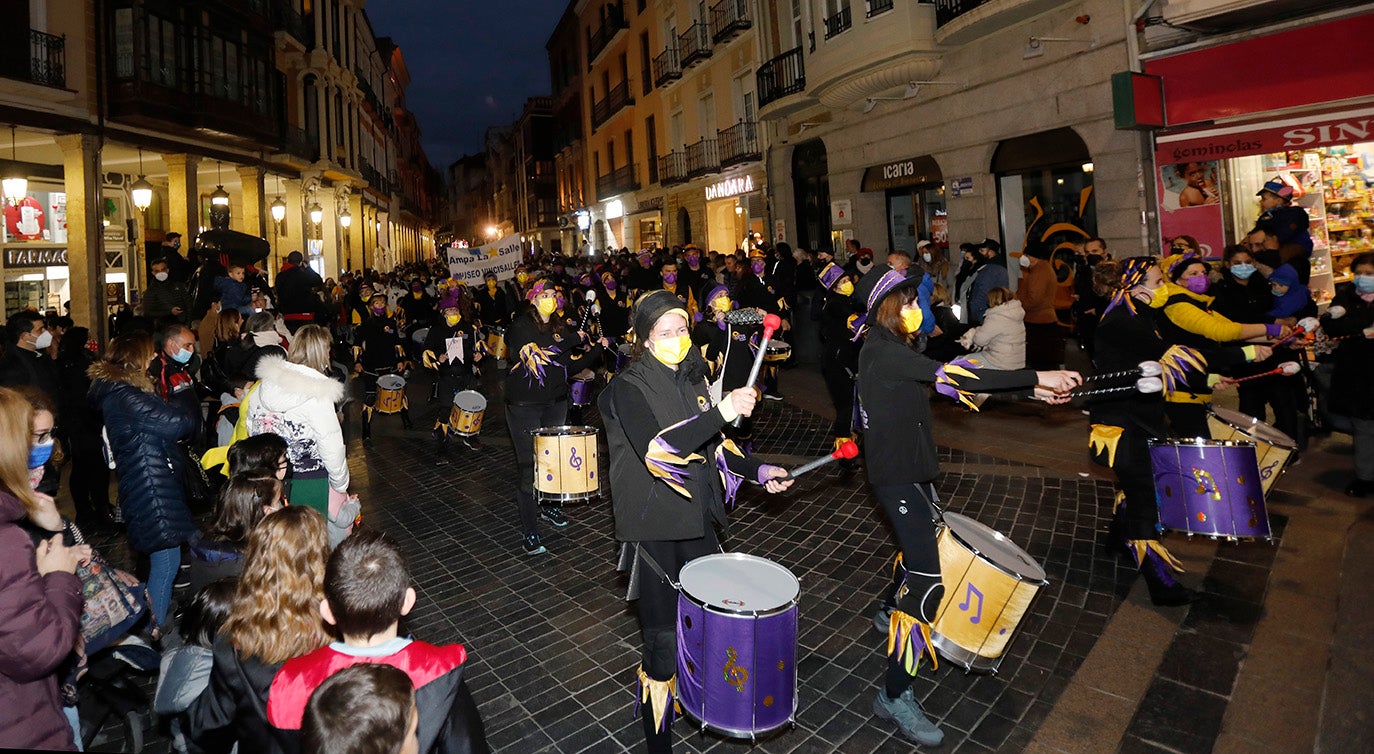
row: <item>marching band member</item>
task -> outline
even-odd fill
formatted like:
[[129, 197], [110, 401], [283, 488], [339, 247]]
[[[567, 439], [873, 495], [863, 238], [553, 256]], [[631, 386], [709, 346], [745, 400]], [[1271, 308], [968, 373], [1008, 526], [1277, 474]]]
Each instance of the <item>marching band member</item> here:
[[538, 530], [539, 517], [555, 527], [568, 526], [560, 504], [536, 507], [533, 496], [534, 452], [532, 431], [544, 427], [560, 426], [566, 423], [568, 410], [568, 373], [576, 373], [600, 356], [600, 345], [594, 345], [588, 350], [580, 350], [586, 335], [574, 331], [556, 316], [558, 301], [553, 287], [541, 281], [532, 286], [528, 295], [534, 307], [516, 316], [506, 334], [506, 341], [511, 363], [505, 382], [506, 416], [517, 463], [516, 500], [523, 532], [525, 554], [534, 555], [545, 553]]
[[[701, 348], [710, 371], [709, 378], [713, 395], [721, 396], [746, 384], [754, 360], [758, 351], [761, 329], [758, 325], [735, 325], [726, 321], [726, 315], [738, 307], [724, 285], [711, 287], [704, 297], [708, 307], [700, 316], [701, 320], [693, 327], [692, 336], [694, 344]], [[727, 434], [747, 452], [752, 450], [753, 419], [745, 415], [737, 427], [727, 427]]]
[[[439, 442], [439, 451], [443, 451], [449, 428], [449, 412], [455, 393], [468, 389], [478, 374], [477, 364], [483, 357], [483, 348], [479, 346], [478, 325], [471, 320], [472, 306], [464, 297], [454, 297], [445, 301], [441, 321], [430, 328], [423, 345], [422, 359], [424, 366], [437, 372], [431, 395], [431, 401], [443, 399], [438, 408], [432, 433]], [[476, 437], [462, 437], [463, 441], [469, 448], [480, 448], [480, 440]]]
[[[853, 411], [855, 378], [858, 372], [858, 357], [860, 345], [854, 342], [850, 321], [858, 312], [853, 299], [854, 282], [841, 266], [830, 263], [823, 267], [818, 277], [821, 286], [825, 291], [820, 326], [820, 339], [822, 344], [821, 369], [836, 415], [832, 427], [836, 448], [853, 437]], [[845, 469], [853, 468], [854, 461], [846, 458], [840, 462]]]
[[[366, 442], [370, 442], [371, 421], [377, 398], [376, 380], [383, 374], [404, 372], [406, 368], [406, 343], [402, 336], [400, 326], [388, 313], [385, 294], [377, 293], [369, 300], [370, 316], [359, 325], [355, 348], [355, 373], [363, 374], [364, 396], [362, 438]], [[407, 412], [402, 412], [403, 424], [408, 429], [410, 424]]]
[[708, 396], [706, 364], [688, 336], [689, 319], [678, 298], [663, 290], [641, 296], [634, 307], [635, 360], [602, 391], [598, 402], [605, 422], [611, 457], [611, 483], [617, 539], [623, 543], [621, 565], [632, 563], [630, 599], [637, 599], [643, 644], [638, 693], [648, 752], [671, 752], [671, 727], [677, 656], [675, 583], [683, 565], [694, 558], [720, 551], [715, 527], [724, 528], [739, 485], [746, 479], [762, 485], [772, 494], [791, 486], [784, 469], [764, 464], [744, 454], [720, 432], [728, 421], [751, 414], [757, 398], [753, 388], [734, 389], [713, 406]]
[[922, 354], [925, 337], [935, 326], [928, 302], [933, 283], [925, 273], [908, 278], [882, 264], [866, 274], [856, 286], [855, 299], [866, 304], [867, 339], [859, 354], [858, 392], [866, 428], [865, 462], [869, 481], [893, 529], [906, 571], [903, 588], [889, 619], [888, 666], [885, 682], [872, 705], [876, 716], [896, 723], [900, 734], [924, 746], [940, 745], [944, 733], [923, 714], [911, 688], [921, 654], [932, 651], [928, 627], [934, 619], [944, 593], [936, 541], [934, 481], [939, 471], [926, 385], [971, 407], [973, 393], [1014, 390], [1032, 391], [1037, 398], [1056, 404], [1068, 401], [1068, 391], [1082, 380], [1072, 371], [1001, 371], [979, 368], [975, 357], [942, 365]]
[[510, 309], [506, 293], [499, 286], [496, 272], [487, 272], [484, 277], [484, 286], [473, 293], [473, 301], [482, 324], [488, 327], [505, 327], [510, 322]]

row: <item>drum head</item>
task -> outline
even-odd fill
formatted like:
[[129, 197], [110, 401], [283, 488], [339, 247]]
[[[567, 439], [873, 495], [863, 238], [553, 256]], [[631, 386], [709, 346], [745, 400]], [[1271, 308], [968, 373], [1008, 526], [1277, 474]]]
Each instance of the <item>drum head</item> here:
[[390, 374], [381, 376], [377, 381], [377, 386], [382, 389], [391, 390], [398, 390], [404, 388], [406, 382], [401, 376], [393, 374]]
[[693, 560], [681, 569], [680, 582], [684, 593], [695, 601], [723, 612], [750, 613], [766, 612], [789, 605], [797, 598], [800, 588], [799, 581], [790, 571], [781, 565], [765, 558], [739, 553], [724, 553], [705, 556]]
[[579, 426], [563, 425], [565, 426], [547, 427], [531, 430], [531, 434], [536, 437], [545, 436], [581, 436], [596, 435], [598, 430], [594, 427], [586, 426]]
[[418, 344], [423, 344], [427, 338], [430, 328], [419, 328], [412, 335], [412, 340]]
[[487, 405], [487, 401], [481, 393], [471, 390], [464, 390], [455, 394], [453, 404], [460, 409], [466, 411], [474, 413], [484, 411]]
[[1260, 424], [1259, 420], [1249, 415], [1233, 410], [1212, 405], [1210, 412], [1220, 420], [1225, 423], [1243, 431], [1248, 431], [1253, 425]]
[[956, 538], [1000, 569], [1028, 581], [1045, 581], [1045, 573], [1042, 567], [1023, 550], [999, 532], [969, 517], [957, 513], [945, 512], [944, 521]]
[[1260, 422], [1245, 429], [1246, 434], [1269, 444], [1293, 450], [1297, 449], [1297, 443], [1287, 434], [1264, 422]]

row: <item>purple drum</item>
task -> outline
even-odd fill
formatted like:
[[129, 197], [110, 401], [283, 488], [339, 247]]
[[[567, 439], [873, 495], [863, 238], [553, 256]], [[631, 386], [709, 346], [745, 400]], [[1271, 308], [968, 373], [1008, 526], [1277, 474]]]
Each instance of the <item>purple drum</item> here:
[[590, 379], [574, 379], [569, 382], [571, 404], [576, 407], [585, 407], [590, 406], [593, 386], [593, 381]]
[[683, 712], [705, 729], [730, 737], [754, 740], [793, 722], [798, 703], [796, 658], [799, 581], [788, 569], [767, 559], [738, 553], [703, 556], [686, 564], [680, 572], [681, 589], [678, 605], [678, 697]]
[[1150, 453], [1161, 525], [1169, 529], [1216, 538], [1239, 539], [1272, 539], [1254, 442], [1240, 441], [1212, 441], [1195, 439], [1178, 441], [1150, 440]]

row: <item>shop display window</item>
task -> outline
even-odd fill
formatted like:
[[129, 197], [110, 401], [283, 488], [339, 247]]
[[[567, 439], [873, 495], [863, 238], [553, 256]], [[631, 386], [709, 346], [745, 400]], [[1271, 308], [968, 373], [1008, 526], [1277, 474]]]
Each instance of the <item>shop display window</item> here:
[[28, 192], [24, 198], [16, 203], [4, 201], [4, 211], [3, 234], [0, 234], [0, 242], [6, 245], [17, 244], [36, 244], [65, 245], [67, 241], [67, 209], [65, 192], [36, 190]]

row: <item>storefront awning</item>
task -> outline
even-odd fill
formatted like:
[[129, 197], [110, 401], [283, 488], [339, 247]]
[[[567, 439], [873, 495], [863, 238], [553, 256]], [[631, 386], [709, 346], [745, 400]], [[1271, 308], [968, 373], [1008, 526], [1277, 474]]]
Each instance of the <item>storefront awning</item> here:
[[1264, 117], [1235, 122], [1220, 126], [1157, 133], [1156, 138], [1156, 162], [1162, 165], [1209, 161], [1374, 140], [1374, 105], [1354, 109], [1332, 110], [1287, 118]]
[[910, 187], [926, 184], [939, 183], [943, 182], [943, 174], [936, 160], [930, 154], [873, 166], [866, 169], [862, 180], [861, 191], [865, 192]]

